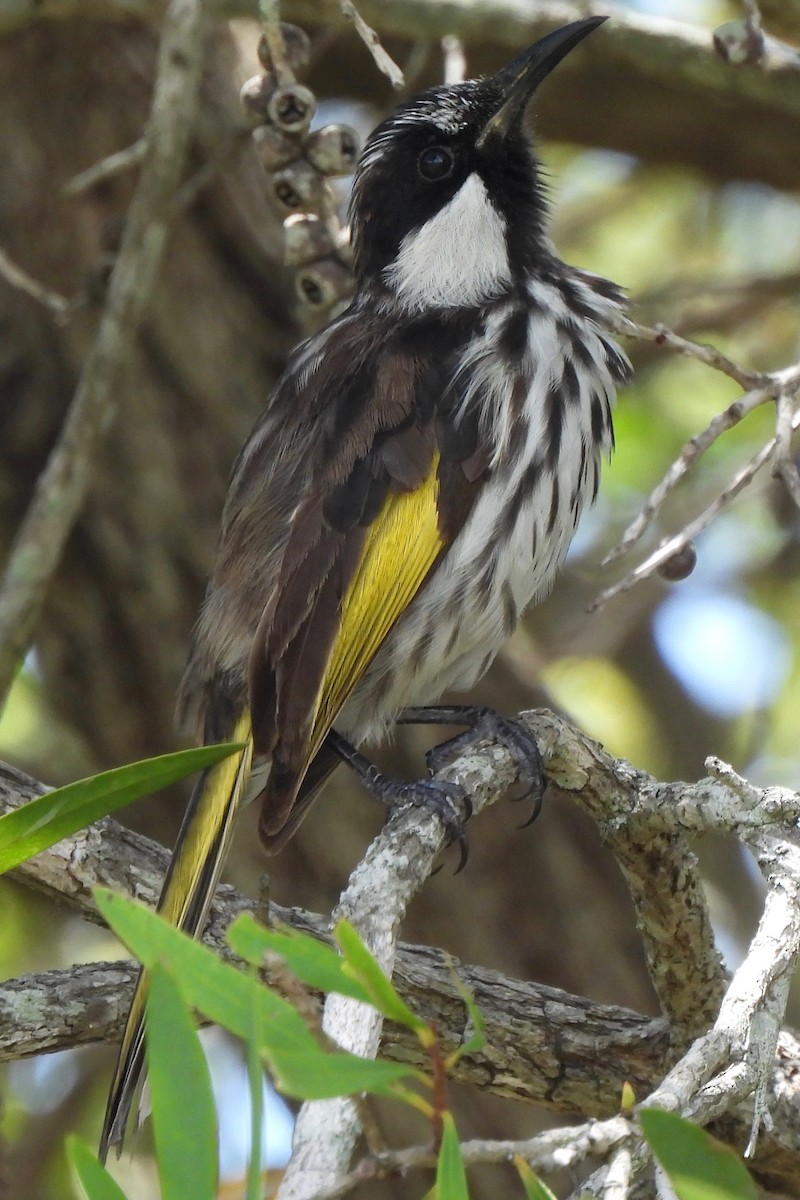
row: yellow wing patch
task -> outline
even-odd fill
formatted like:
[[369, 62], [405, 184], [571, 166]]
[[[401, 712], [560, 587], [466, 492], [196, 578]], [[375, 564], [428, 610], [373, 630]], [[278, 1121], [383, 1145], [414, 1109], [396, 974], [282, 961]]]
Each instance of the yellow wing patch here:
[[390, 493], [377, 517], [369, 527], [359, 564], [343, 598], [341, 626], [333, 646], [316, 702], [308, 759], [313, 758], [347, 698], [364, 673], [395, 622], [411, 602], [444, 545], [439, 526], [437, 501], [439, 453], [434, 456], [429, 474], [421, 486], [410, 492]]

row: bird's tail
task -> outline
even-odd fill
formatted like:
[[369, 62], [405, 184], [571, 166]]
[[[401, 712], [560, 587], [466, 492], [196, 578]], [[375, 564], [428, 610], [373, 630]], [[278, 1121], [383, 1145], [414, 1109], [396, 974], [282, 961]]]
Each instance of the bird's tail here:
[[[201, 934], [230, 844], [236, 811], [247, 785], [252, 757], [252, 736], [249, 712], [241, 715], [236, 723], [231, 740], [244, 743], [243, 748], [220, 763], [202, 773], [194, 789], [184, 818], [156, 910], [167, 920], [193, 937]], [[121, 1149], [134, 1095], [142, 1073], [144, 1060], [144, 1011], [148, 982], [147, 973], [142, 970], [139, 975], [130, 1009], [108, 1098], [99, 1149], [100, 1160], [105, 1162], [110, 1147], [116, 1145]]]

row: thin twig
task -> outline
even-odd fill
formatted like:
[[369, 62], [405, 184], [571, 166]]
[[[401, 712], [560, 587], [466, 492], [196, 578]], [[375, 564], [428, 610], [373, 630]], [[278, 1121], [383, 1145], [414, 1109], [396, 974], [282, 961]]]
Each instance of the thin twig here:
[[65, 196], [77, 196], [89, 190], [104, 181], [114, 177], [138, 165], [143, 161], [147, 148], [146, 138], [142, 137], [130, 146], [103, 158], [75, 176], [64, 185], [63, 192]]
[[645, 326], [623, 317], [616, 323], [617, 332], [633, 339], [654, 344], [698, 361], [732, 378], [745, 390], [754, 390], [768, 385], [770, 376], [743, 368], [711, 345], [694, 342], [679, 335], [662, 324], [658, 324], [652, 327]]
[[713, 346], [693, 342], [660, 325], [648, 328], [624, 318], [617, 325], [618, 333], [661, 346], [705, 364], [731, 378], [745, 389], [745, 393], [712, 419], [703, 432], [689, 439], [617, 543], [603, 559], [604, 566], [628, 553], [649, 528], [665, 501], [680, 481], [718, 439], [757, 407], [769, 401], [776, 401], [776, 436], [734, 478], [728, 486], [706, 509], [702, 514], [678, 533], [664, 539], [645, 561], [629, 573], [618, 583], [604, 590], [590, 605], [590, 611], [596, 611], [614, 597], [655, 573], [662, 564], [682, 549], [710, 524], [722, 509], [748, 484], [759, 469], [774, 456], [776, 461], [775, 472], [783, 478], [791, 495], [800, 507], [800, 475], [791, 453], [791, 437], [798, 424], [798, 415], [794, 410], [793, 400], [800, 386], [800, 362], [768, 374], [753, 372], [741, 367]]
[[[664, 539], [646, 559], [620, 581], [600, 593], [587, 608], [589, 612], [597, 611], [616, 596], [629, 590], [636, 584], [652, 576], [661, 565], [683, 549], [713, 523], [716, 518], [751, 481], [760, 469], [775, 456], [778, 438], [772, 438], [733, 478], [726, 488], [712, 501], [702, 513], [677, 533]], [[794, 432], [800, 427], [800, 409], [793, 415], [791, 427]]]
[[341, 10], [346, 19], [352, 22], [359, 36], [367, 47], [378, 69], [388, 77], [394, 89], [401, 90], [404, 85], [404, 79], [403, 72], [383, 47], [377, 33], [361, 16], [351, 0], [339, 0]]
[[196, 106], [205, 30], [205, 0], [171, 0], [165, 16], [152, 108], [146, 134], [147, 150], [109, 286], [108, 300], [59, 439], [37, 483], [35, 494], [18, 532], [0, 589], [0, 702], [6, 694], [17, 669], [33, 641], [41, 611], [67, 539], [83, 503], [90, 482], [95, 458], [120, 402], [123, 376], [161, 263]]
[[0, 273], [13, 287], [24, 292], [53, 312], [57, 319], [63, 320], [72, 307], [71, 302], [65, 297], [45, 287], [12, 261], [4, 251], [0, 248]]
[[[559, 1127], [522, 1141], [472, 1139], [461, 1143], [462, 1158], [466, 1167], [507, 1163], [516, 1158], [522, 1159], [537, 1171], [545, 1173], [577, 1168], [587, 1157], [607, 1154], [632, 1137], [633, 1127], [625, 1117], [618, 1116], [605, 1120], [591, 1120], [580, 1125]], [[316, 1192], [309, 1200], [335, 1200], [347, 1194], [360, 1184], [415, 1169], [430, 1169], [436, 1165], [436, 1156], [429, 1146], [413, 1146], [363, 1158], [350, 1173], [335, 1183]]]
[[278, 0], [259, 0], [258, 7], [260, 24], [263, 36], [267, 44], [272, 68], [276, 80], [279, 86], [288, 86], [295, 82], [294, 73], [287, 57], [280, 28], [280, 17]]
[[763, 25], [763, 20], [758, 0], [742, 0], [742, 5], [745, 11], [748, 23], [756, 32], [761, 32]]
[[641, 538], [657, 515], [664, 502], [687, 472], [721, 435], [737, 425], [742, 419], [757, 407], [773, 399], [772, 395], [763, 388], [749, 392], [734, 401], [724, 410], [713, 417], [706, 429], [688, 440], [659, 483], [653, 489], [634, 520], [629, 524], [620, 540], [607, 554], [601, 564], [605, 567], [628, 553]]

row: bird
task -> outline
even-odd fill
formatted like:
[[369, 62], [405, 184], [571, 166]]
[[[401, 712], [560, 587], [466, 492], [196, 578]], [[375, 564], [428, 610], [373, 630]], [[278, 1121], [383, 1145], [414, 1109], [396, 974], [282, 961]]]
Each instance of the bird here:
[[[549, 236], [547, 190], [526, 117], [537, 88], [564, 57], [607, 18], [590, 16], [549, 32], [492, 76], [434, 87], [402, 102], [369, 136], [357, 167], [349, 209], [356, 292], [348, 308], [297, 347], [233, 467], [214, 566], [181, 686], [179, 711], [201, 742], [234, 741], [242, 748], [201, 775], [187, 809], [157, 908], [188, 935], [200, 937], [229, 846], [237, 809], [250, 798], [260, 805], [259, 832], [267, 853], [276, 853], [294, 833], [335, 766], [344, 759], [386, 803], [427, 803], [441, 813], [451, 839], [463, 839], [457, 787], [439, 780], [391, 781], [370, 762], [361, 748], [384, 738], [397, 721], [453, 722], [495, 730], [509, 742], [535, 792], [542, 771], [534, 741], [514, 722], [485, 710], [435, 705], [445, 691], [469, 689], [485, 672], [531, 602], [547, 591], [567, 552], [583, 510], [597, 495], [601, 464], [613, 449], [612, 404], [631, 367], [612, 336], [626, 303], [617, 285], [559, 259]], [[145, 973], [137, 984], [110, 1091], [100, 1144], [101, 1159], [122, 1140], [143, 1066]]]

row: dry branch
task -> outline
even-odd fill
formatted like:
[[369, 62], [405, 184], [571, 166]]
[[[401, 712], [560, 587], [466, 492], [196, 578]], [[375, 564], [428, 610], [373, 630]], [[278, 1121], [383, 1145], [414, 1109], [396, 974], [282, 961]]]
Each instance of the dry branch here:
[[206, 23], [203, 0], [172, 0], [166, 14], [150, 118], [145, 136], [147, 145], [137, 189], [131, 204], [120, 250], [109, 284], [108, 298], [93, 347], [87, 357], [74, 399], [58, 441], [37, 484], [34, 497], [20, 527], [4, 574], [0, 596], [0, 703], [5, 696], [16, 671], [32, 643], [46, 595], [90, 483], [96, 457], [120, 401], [120, 386], [162, 259], [191, 130], [199, 85]]
[[720, 437], [762, 404], [773, 402], [776, 407], [776, 432], [774, 437], [760, 448], [704, 510], [676, 533], [665, 537], [647, 557], [620, 580], [602, 591], [591, 604], [591, 611], [597, 610], [613, 598], [653, 575], [668, 561], [685, 550], [750, 483], [761, 468], [772, 460], [775, 472], [782, 477], [790, 494], [800, 509], [800, 481], [792, 452], [792, 436], [800, 426], [800, 408], [796, 405], [800, 386], [800, 362], [770, 373], [751, 372], [743, 368], [712, 346], [695, 343], [660, 325], [650, 329], [625, 319], [617, 328], [620, 333], [693, 359], [735, 380], [746, 392], [713, 418], [705, 430], [689, 439], [661, 480], [653, 489], [637, 515], [604, 560], [604, 566], [629, 553], [653, 523], [666, 499], [688, 472]]
[[25, 293], [51, 311], [57, 320], [64, 320], [71, 306], [67, 298], [45, 287], [14, 263], [4, 251], [0, 248], [0, 275], [13, 287]]
[[367, 23], [351, 0], [339, 0], [341, 11], [345, 18], [352, 23], [357, 33], [368, 49], [378, 69], [389, 78], [394, 89], [399, 90], [404, 87], [404, 77], [402, 71], [382, 46], [377, 34]]

